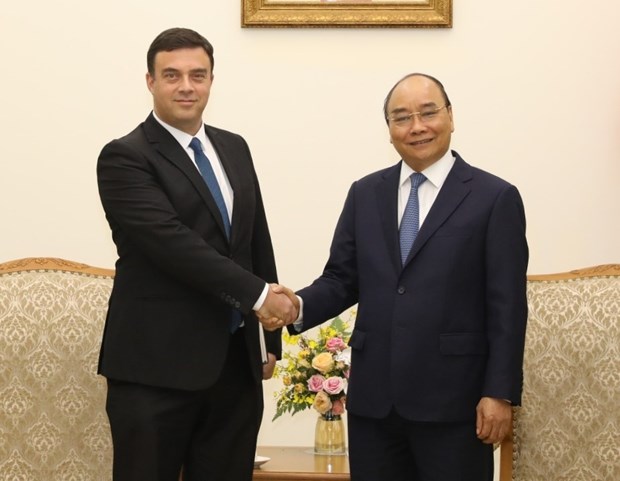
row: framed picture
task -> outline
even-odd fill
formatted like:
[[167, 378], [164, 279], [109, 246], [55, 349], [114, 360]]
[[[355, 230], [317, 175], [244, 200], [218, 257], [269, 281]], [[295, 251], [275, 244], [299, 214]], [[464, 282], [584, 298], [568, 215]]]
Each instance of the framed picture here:
[[452, 27], [452, 0], [242, 0], [242, 27], [448, 27]]

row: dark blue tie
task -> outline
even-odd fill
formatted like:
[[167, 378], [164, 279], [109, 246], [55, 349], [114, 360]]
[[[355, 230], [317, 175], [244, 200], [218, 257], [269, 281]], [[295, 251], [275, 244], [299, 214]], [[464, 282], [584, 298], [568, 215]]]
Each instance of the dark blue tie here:
[[[227, 237], [230, 238], [230, 223], [228, 213], [221, 190], [210, 162], [202, 149], [201, 143], [198, 138], [193, 138], [189, 144], [190, 148], [194, 151], [196, 164], [216, 203], [221, 215], [224, 225]], [[229, 327], [231, 333], [236, 331], [241, 324], [243, 320], [240, 310], [233, 309]]]
[[198, 138], [193, 138], [188, 146], [194, 151], [196, 164], [213, 197], [220, 212], [223, 222], [227, 238], [230, 238], [230, 222], [225, 202], [221, 190], [210, 162], [202, 149], [201, 143]]
[[418, 187], [427, 179], [424, 175], [416, 172], [410, 176], [411, 182], [411, 189], [408, 201], [401, 221], [400, 230], [400, 238], [401, 260], [404, 265], [413, 245], [419, 229], [419, 208]]

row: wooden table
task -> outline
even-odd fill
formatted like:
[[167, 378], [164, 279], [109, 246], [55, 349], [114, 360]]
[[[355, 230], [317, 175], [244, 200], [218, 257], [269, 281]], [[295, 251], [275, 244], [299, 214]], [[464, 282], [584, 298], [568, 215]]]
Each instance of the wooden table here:
[[312, 452], [313, 448], [309, 447], [293, 447], [259, 446], [257, 450], [257, 455], [271, 458], [269, 461], [254, 470], [253, 479], [255, 481], [350, 481], [348, 455], [335, 456], [321, 455], [316, 455]]

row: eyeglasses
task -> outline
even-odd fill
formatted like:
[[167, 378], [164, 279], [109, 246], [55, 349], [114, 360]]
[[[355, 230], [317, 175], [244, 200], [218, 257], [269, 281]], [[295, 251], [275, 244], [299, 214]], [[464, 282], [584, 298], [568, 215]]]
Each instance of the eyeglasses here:
[[405, 113], [400, 113], [387, 117], [387, 120], [391, 122], [394, 126], [405, 126], [410, 124], [413, 120], [416, 115], [421, 123], [425, 124], [435, 119], [439, 113], [443, 109], [448, 107], [445, 105], [436, 109], [420, 111], [421, 112]]

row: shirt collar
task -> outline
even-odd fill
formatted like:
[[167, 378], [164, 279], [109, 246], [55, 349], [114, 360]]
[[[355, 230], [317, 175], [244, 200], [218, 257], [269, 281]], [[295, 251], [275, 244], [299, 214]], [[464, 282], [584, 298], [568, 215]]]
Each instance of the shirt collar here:
[[190, 135], [168, 124], [159, 118], [153, 110], [153, 116], [177, 141], [184, 149], [188, 149], [190, 144], [191, 140], [195, 137], [199, 139], [204, 149], [207, 144], [207, 139], [204, 126], [204, 123], [202, 123], [197, 133], [193, 136]]
[[[428, 167], [422, 172], [427, 179], [435, 188], [440, 189], [448, 175], [455, 161], [455, 158], [449, 148], [448, 151], [437, 161]], [[407, 164], [403, 160], [401, 163], [401, 169], [399, 186], [402, 187], [403, 185], [415, 171]]]

